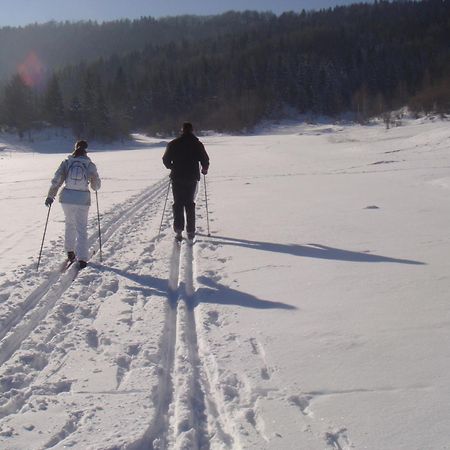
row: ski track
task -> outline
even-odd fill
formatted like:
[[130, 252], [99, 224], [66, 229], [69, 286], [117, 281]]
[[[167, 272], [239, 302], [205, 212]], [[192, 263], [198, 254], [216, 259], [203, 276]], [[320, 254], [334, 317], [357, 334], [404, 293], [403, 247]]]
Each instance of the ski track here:
[[[11, 417], [35, 404], [38, 409], [47, 409], [46, 396], [55, 396], [72, 391], [73, 380], [60, 380], [58, 373], [65, 364], [71, 349], [83, 342], [87, 347], [104, 355], [109, 342], [107, 338], [100, 336], [93, 324], [98, 318], [101, 299], [116, 295], [117, 291], [129, 293], [122, 301], [125, 305], [124, 314], [119, 326], [131, 329], [136, 325], [133, 317], [143, 296], [129, 290], [120, 279], [120, 271], [109, 273], [107, 268], [95, 262], [98, 252], [97, 235], [95, 231], [89, 238], [90, 250], [94, 260], [90, 265], [92, 269], [105, 272], [100, 277], [88, 269], [80, 273], [75, 264], [62, 274], [58, 263], [46, 275], [46, 279], [28, 293], [27, 297], [2, 317], [0, 353], [0, 392], [2, 396], [0, 404], [0, 419]], [[152, 392], [147, 391], [155, 405], [154, 417], [149, 417], [147, 430], [141, 439], [127, 444], [127, 448], [139, 450], [164, 449], [182, 449], [239, 448], [235, 425], [231, 425], [224, 407], [222, 393], [209, 377], [199, 346], [196, 320], [195, 245], [174, 242], [169, 265], [164, 324], [155, 359], [159, 367], [158, 384]], [[132, 240], [146, 222], [155, 221], [155, 211], [163, 199], [167, 186], [167, 180], [162, 180], [144, 191], [126, 204], [120, 205], [102, 223], [103, 255], [106, 260], [120, 259], [120, 251], [133, 244]], [[124, 353], [116, 358], [117, 371], [115, 389], [97, 393], [106, 395], [139, 392], [127, 385], [131, 367], [144, 357], [141, 344], [131, 342]], [[48, 436], [43, 448], [59, 448], [76, 442], [77, 433], [89, 412], [69, 410], [67, 417], [59, 430]], [[158, 247], [160, 238], [147, 239], [148, 245], [143, 249], [140, 261], [130, 262], [129, 271], [152, 261], [151, 255]], [[2, 284], [4, 288], [12, 288], [5, 300], [14, 299], [21, 286], [21, 281]], [[78, 275], [84, 287], [80, 293], [71, 293], [71, 287]], [[71, 332], [80, 337], [80, 342], [71, 342]], [[43, 381], [38, 374], [46, 371]], [[83, 390], [78, 389], [77, 394], [83, 394]], [[30, 284], [39, 278], [33, 277]]]
[[175, 357], [173, 367], [173, 397], [172, 404], [169, 409], [171, 415], [169, 429], [172, 439], [169, 438], [171, 448], [180, 449], [184, 448], [201, 449], [209, 448], [209, 441], [207, 435], [207, 422], [204, 391], [202, 386], [199, 367], [200, 363], [198, 352], [194, 310], [194, 293], [193, 268], [194, 262], [192, 244], [184, 243], [181, 247], [181, 251], [179, 272], [181, 276], [178, 289], [176, 324]]
[[[217, 363], [211, 353], [200, 326], [201, 320], [198, 306], [201, 302], [201, 298], [197, 298], [196, 267], [198, 244], [193, 245], [183, 239], [182, 243], [174, 242], [170, 259], [168, 287], [168, 299], [169, 309], [167, 331], [170, 335], [165, 339], [167, 357], [165, 377], [161, 385], [171, 390], [162, 398], [163, 404], [160, 408], [165, 423], [159, 423], [159, 429], [154, 431], [149, 446], [142, 447], [142, 450], [177, 450], [242, 449], [239, 434], [242, 430], [238, 423], [240, 409], [237, 414], [227, 396], [228, 387], [219, 373]], [[205, 198], [198, 198], [199, 211], [204, 211]], [[198, 222], [205, 221], [201, 212], [198, 215]], [[213, 371], [209, 364], [213, 361]]]
[[[19, 303], [17, 309], [11, 309], [6, 317], [2, 322], [2, 327], [0, 334], [2, 341], [0, 345], [0, 365], [8, 360], [19, 347], [21, 343], [40, 322], [55, 305], [57, 301], [69, 287], [78, 274], [78, 267], [74, 264], [67, 272], [61, 275], [59, 268], [53, 271], [45, 281], [29, 294], [23, 302]], [[145, 213], [145, 209], [153, 202], [161, 199], [167, 180], [160, 182], [141, 193], [130, 206], [120, 208], [102, 227], [102, 240], [105, 245], [116, 231], [123, 225], [127, 231], [132, 225], [127, 222], [135, 220], [141, 215]], [[97, 241], [99, 235], [95, 233], [88, 238], [91, 255], [95, 255], [99, 249]]]
[[[89, 284], [81, 294], [76, 296], [77, 306], [61, 300], [65, 292], [68, 291], [78, 274], [78, 269], [75, 265], [62, 275], [59, 268], [51, 272], [49, 277], [30, 293], [24, 302], [17, 307], [3, 323], [1, 331], [2, 339], [0, 346], [0, 394], [0, 419], [19, 412], [31, 396], [57, 394], [70, 391], [71, 383], [47, 383], [45, 387], [33, 384], [41, 371], [46, 367], [51, 356], [55, 356], [60, 362], [60, 368], [64, 363], [66, 354], [73, 344], [62, 346], [58, 345], [71, 330], [71, 322], [78, 314], [82, 317], [91, 318], [95, 317], [95, 305], [89, 304], [90, 298], [102, 297], [118, 289], [118, 283], [107, 276], [101, 278], [83, 274], [84, 281]], [[122, 208], [103, 225], [102, 230], [104, 235], [105, 251], [110, 247], [122, 248], [125, 236], [130, 234], [136, 222], [148, 220], [163, 195], [167, 181], [162, 181], [144, 191], [130, 207]], [[95, 330], [87, 330], [86, 339], [90, 346], [98, 345]], [[93, 244], [96, 236], [90, 236], [91, 252], [95, 254], [96, 248]], [[60, 436], [67, 436], [67, 430], [75, 428], [70, 424], [61, 431]], [[29, 337], [34, 334], [38, 334], [39, 346]], [[54, 322], [48, 325], [45, 319], [51, 313]], [[54, 436], [50, 441], [53, 447], [57, 441]], [[50, 375], [54, 375], [58, 371], [56, 367]], [[71, 418], [68, 423], [75, 423]], [[131, 355], [137, 352], [130, 350]]]
[[[118, 207], [102, 221], [103, 256], [108, 265], [96, 262], [99, 250], [96, 231], [88, 238], [93, 260], [87, 268], [79, 273], [75, 265], [61, 275], [58, 265], [49, 272], [46, 279], [28, 293], [27, 297], [2, 321], [0, 352], [0, 420], [20, 414], [30, 408], [47, 409], [47, 397], [71, 392], [75, 395], [89, 395], [93, 388], [60, 375], [74, 347], [84, 346], [98, 358], [104, 358], [111, 363], [116, 373], [114, 383], [105, 381], [105, 391], [95, 391], [97, 395], [131, 396], [135, 393], [145, 394], [154, 407], [144, 420], [140, 438], [112, 447], [136, 450], [188, 450], [241, 449], [241, 434], [251, 435], [253, 442], [261, 442], [260, 448], [266, 448], [265, 424], [259, 414], [257, 400], [267, 394], [254, 388], [237, 374], [223, 370], [209, 346], [203, 312], [197, 307], [202, 298], [197, 298], [196, 265], [199, 244], [173, 242], [168, 260], [165, 304], [161, 305], [161, 333], [158, 342], [148, 343], [141, 341], [140, 328], [156, 326], [157, 318], [150, 313], [145, 316], [145, 304], [152, 295], [152, 283], [148, 292], [128, 286], [128, 279], [147, 276], [154, 261], [164, 258], [160, 236], [152, 238], [146, 234], [149, 222], [155, 228], [159, 222], [157, 212], [167, 190], [167, 180], [162, 180]], [[42, 448], [62, 448], [77, 443], [82, 448], [87, 420], [96, 415], [95, 411], [69, 409], [60, 427], [47, 437]], [[129, 341], [117, 344], [104, 332], [99, 332], [95, 324], [102, 321], [100, 308], [104, 315], [109, 303], [104, 301], [117, 295], [123, 310], [116, 313], [116, 323], [112, 326], [121, 329], [119, 335], [129, 335]], [[249, 351], [259, 362], [262, 382], [270, 381], [271, 368], [266, 363], [263, 345], [253, 338], [249, 340]], [[127, 250], [140, 244], [142, 248], [139, 258], [126, 264]], [[326, 438], [327, 444], [338, 446], [343, 433], [328, 434]], [[209, 325], [218, 322], [218, 312], [207, 311]], [[78, 276], [84, 288], [79, 292], [70, 288]], [[164, 233], [171, 225], [166, 217]], [[11, 283], [12, 289], [20, 289], [20, 284]], [[14, 299], [14, 291], [7, 297]], [[114, 361], [108, 356], [115, 353]], [[142, 319], [148, 316], [149, 324]]]
[[219, 448], [232, 448], [233, 439], [223, 431], [217, 408], [210, 392], [210, 386], [205, 373], [199, 352], [195, 313], [196, 302], [194, 277], [195, 267], [194, 246], [188, 243], [179, 243], [174, 241], [170, 258], [167, 297], [168, 308], [164, 336], [162, 342], [163, 354], [165, 355], [158, 397], [157, 419], [146, 434], [146, 438], [139, 448], [143, 450], [164, 449], [182, 449], [205, 450], [211, 448], [210, 441], [215, 436], [215, 441], [221, 440]]

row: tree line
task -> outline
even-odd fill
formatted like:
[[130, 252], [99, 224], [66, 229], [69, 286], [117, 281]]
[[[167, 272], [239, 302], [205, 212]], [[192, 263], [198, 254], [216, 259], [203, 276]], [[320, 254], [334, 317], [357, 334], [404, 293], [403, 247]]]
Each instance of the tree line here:
[[[21, 133], [41, 122], [57, 126], [70, 127], [76, 136], [111, 140], [127, 136], [131, 130], [143, 130], [153, 134], [175, 132], [183, 120], [190, 120], [203, 129], [222, 131], [248, 130], [263, 119], [276, 119], [287, 112], [336, 117], [351, 111], [360, 122], [406, 105], [414, 111], [450, 113], [450, 0], [423, 1], [377, 1], [373, 4], [357, 4], [313, 12], [285, 13], [279, 16], [269, 13], [233, 12], [211, 17], [185, 16], [158, 20], [145, 18], [138, 22], [115, 22], [108, 24], [109, 48], [103, 38], [101, 55], [90, 60], [78, 60], [70, 64], [56, 66], [35, 86], [29, 84], [20, 73], [8, 80], [0, 91], [0, 123]], [[138, 45], [146, 28], [162, 30], [160, 38], [147, 40], [145, 45]], [[119, 40], [125, 23], [129, 33], [120, 53], [113, 51], [115, 43]], [[100, 32], [101, 25], [83, 24]], [[60, 28], [76, 26], [72, 24], [57, 24]]]

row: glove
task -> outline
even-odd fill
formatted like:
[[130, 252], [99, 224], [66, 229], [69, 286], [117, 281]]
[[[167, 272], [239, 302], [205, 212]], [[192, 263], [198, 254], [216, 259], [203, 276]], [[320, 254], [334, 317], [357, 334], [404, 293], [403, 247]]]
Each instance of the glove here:
[[208, 173], [208, 169], [206, 168], [202, 168], [201, 172], [204, 176], [205, 175]]
[[52, 197], [47, 197], [45, 201], [45, 206], [50, 207], [52, 204], [54, 200]]

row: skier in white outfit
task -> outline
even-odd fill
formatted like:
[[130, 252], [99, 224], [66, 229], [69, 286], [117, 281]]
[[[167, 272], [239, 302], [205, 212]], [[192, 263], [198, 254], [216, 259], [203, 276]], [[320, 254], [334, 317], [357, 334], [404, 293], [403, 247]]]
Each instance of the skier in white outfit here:
[[96, 166], [87, 155], [87, 149], [88, 145], [85, 140], [76, 141], [74, 153], [61, 163], [52, 180], [48, 195], [45, 201], [45, 205], [49, 207], [53, 202], [60, 187], [65, 183], [65, 185], [60, 194], [59, 199], [65, 214], [65, 248], [69, 261], [73, 262], [77, 257], [80, 269], [86, 267], [89, 256], [88, 251], [87, 229], [88, 213], [91, 202], [89, 184], [94, 191], [100, 190], [101, 183]]

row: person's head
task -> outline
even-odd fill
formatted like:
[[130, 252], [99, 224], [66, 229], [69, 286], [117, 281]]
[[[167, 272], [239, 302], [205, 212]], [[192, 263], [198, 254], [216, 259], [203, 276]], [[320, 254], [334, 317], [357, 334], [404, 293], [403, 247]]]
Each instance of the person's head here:
[[193, 133], [193, 127], [192, 123], [188, 122], [184, 122], [182, 126], [182, 130], [183, 134]]
[[83, 156], [87, 154], [88, 143], [84, 140], [78, 140], [75, 144], [74, 149], [73, 156], [77, 157], [79, 156]]

